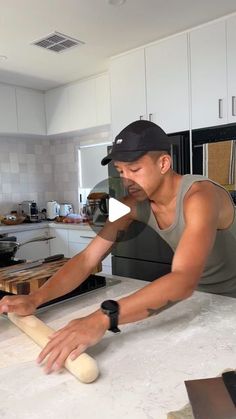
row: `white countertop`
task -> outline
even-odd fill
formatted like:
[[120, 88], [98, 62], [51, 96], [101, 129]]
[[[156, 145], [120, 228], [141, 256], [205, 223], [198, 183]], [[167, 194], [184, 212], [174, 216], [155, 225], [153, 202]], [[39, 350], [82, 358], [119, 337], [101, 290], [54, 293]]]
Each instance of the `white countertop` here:
[[35, 223], [25, 223], [14, 225], [8, 225], [0, 224], [0, 234], [5, 234], [5, 233], [9, 234], [13, 234], [17, 232], [27, 231], [31, 230], [47, 228], [49, 224], [49, 222], [47, 221], [41, 221], [43, 222]]
[[[91, 228], [89, 224], [87, 223], [59, 223], [48, 221], [41, 221], [43, 222], [35, 223], [24, 223], [16, 225], [10, 225], [12, 226], [1, 224], [0, 225], [0, 234], [12, 234], [18, 232], [41, 229], [49, 227], [63, 229], [84, 230], [90, 230]], [[102, 227], [97, 227], [98, 230]]]
[[[196, 292], [193, 296], [156, 316], [135, 324], [122, 326], [122, 333], [118, 335], [107, 332], [102, 341], [94, 347], [87, 350], [89, 354], [95, 357], [99, 365], [101, 374], [97, 381], [91, 384], [82, 384], [66, 371], [60, 374], [45, 375], [42, 370], [34, 361], [39, 351], [35, 344], [4, 317], [0, 315], [0, 391], [1, 397], [0, 416], [9, 419], [69, 419], [73, 418], [88, 419], [127, 419], [165, 419], [168, 411], [180, 408], [188, 401], [184, 384], [184, 380], [216, 376], [226, 368], [235, 368], [236, 350], [236, 336], [235, 323], [236, 299]], [[120, 284], [79, 297], [75, 300], [52, 307], [38, 314], [40, 318], [52, 327], [59, 328], [72, 319], [94, 310], [102, 300], [109, 298], [117, 298], [121, 295], [132, 292], [146, 284], [142, 281], [121, 278]]]

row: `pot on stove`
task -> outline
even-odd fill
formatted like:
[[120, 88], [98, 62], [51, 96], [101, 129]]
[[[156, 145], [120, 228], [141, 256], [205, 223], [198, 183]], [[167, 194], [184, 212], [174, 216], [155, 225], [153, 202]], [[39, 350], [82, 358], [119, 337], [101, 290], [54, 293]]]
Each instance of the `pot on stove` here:
[[26, 244], [36, 242], [46, 241], [56, 238], [52, 236], [49, 237], [45, 236], [38, 236], [21, 243], [16, 242], [16, 237], [13, 236], [13, 237], [1, 239], [0, 242], [0, 264], [3, 263], [6, 267], [8, 261], [10, 266], [11, 262], [11, 261], [18, 249], [20, 247]]

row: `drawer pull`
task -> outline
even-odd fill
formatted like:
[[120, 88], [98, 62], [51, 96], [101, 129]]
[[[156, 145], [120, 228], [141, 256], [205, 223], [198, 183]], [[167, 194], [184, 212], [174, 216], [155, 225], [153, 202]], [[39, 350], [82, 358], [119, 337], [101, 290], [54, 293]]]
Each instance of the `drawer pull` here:
[[232, 116], [236, 116], [236, 96], [232, 96]]
[[79, 236], [82, 238], [92, 239], [96, 236]]
[[219, 104], [219, 118], [222, 119], [223, 117], [223, 99], [219, 99], [218, 106]]

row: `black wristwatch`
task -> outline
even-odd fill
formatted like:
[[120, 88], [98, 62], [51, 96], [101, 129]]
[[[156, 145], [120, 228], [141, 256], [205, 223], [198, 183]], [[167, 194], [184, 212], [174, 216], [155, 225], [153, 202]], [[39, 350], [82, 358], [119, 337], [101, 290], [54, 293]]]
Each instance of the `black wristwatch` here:
[[113, 332], [116, 333], [120, 332], [120, 330], [118, 327], [119, 309], [119, 305], [117, 301], [111, 300], [107, 300], [101, 303], [101, 311], [109, 317], [110, 321], [110, 326], [108, 330]]

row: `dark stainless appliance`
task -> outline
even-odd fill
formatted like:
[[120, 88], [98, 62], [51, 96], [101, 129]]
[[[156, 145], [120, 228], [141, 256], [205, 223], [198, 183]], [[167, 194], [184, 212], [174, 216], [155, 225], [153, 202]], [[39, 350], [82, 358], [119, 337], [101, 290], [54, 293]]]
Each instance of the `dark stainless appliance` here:
[[[120, 242], [116, 244], [112, 251], [112, 273], [116, 275], [131, 277], [138, 279], [150, 281], [170, 272], [173, 255], [172, 250], [166, 242], [151, 228], [135, 221], [130, 226]], [[173, 169], [177, 172], [181, 174], [189, 173], [190, 167], [189, 134], [185, 132], [182, 133], [170, 135], [172, 160], [173, 160]], [[118, 173], [111, 161], [108, 168], [109, 177], [117, 177]], [[110, 195], [114, 197], [114, 192], [112, 189]], [[107, 149], [110, 151], [110, 147]]]

